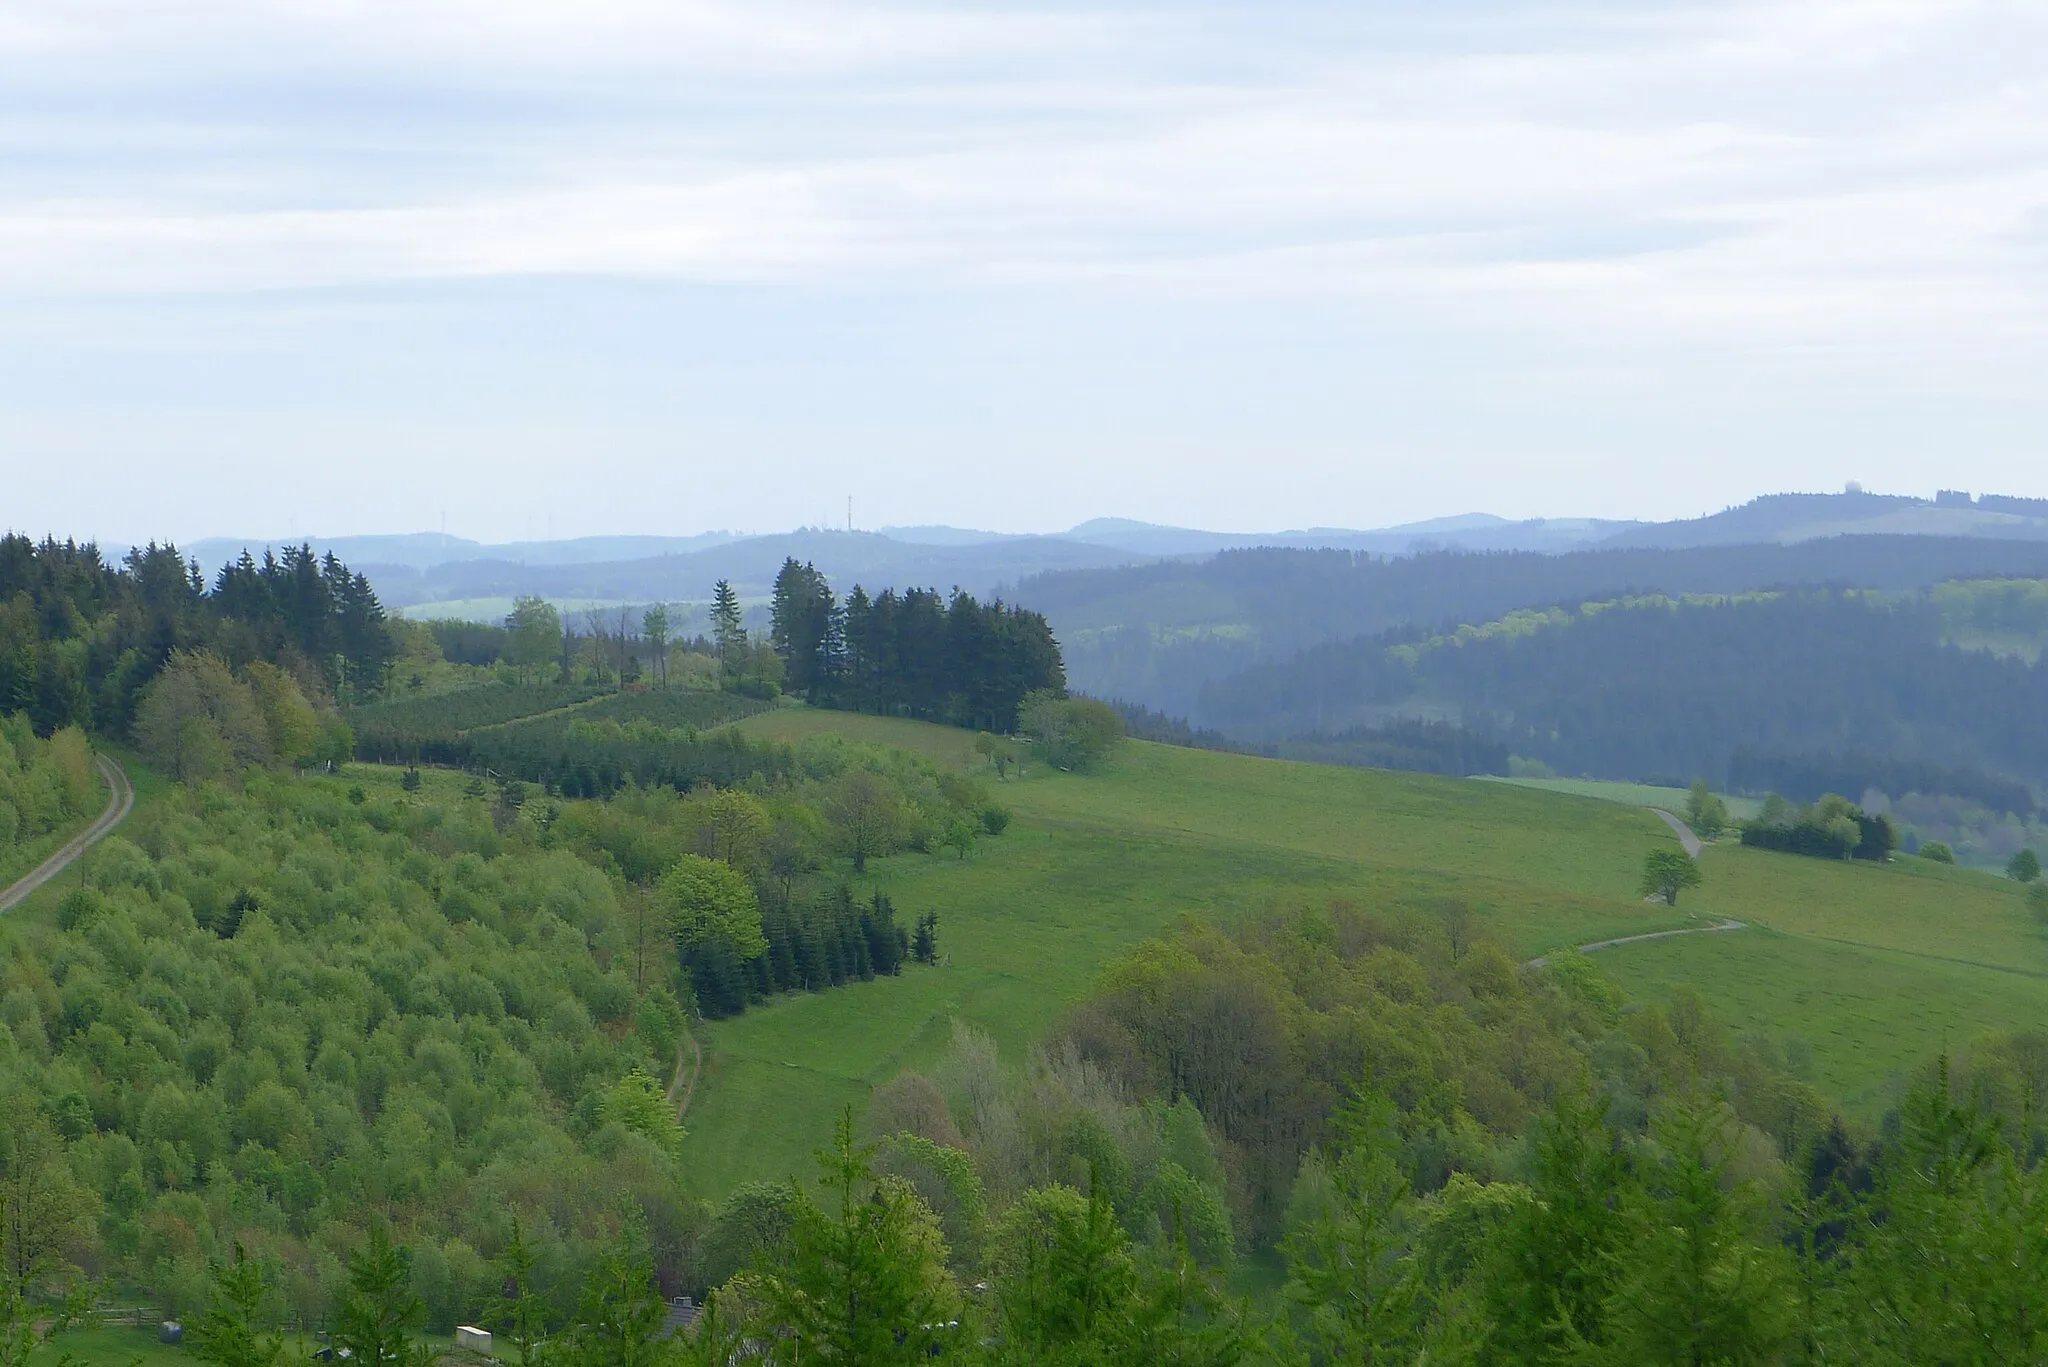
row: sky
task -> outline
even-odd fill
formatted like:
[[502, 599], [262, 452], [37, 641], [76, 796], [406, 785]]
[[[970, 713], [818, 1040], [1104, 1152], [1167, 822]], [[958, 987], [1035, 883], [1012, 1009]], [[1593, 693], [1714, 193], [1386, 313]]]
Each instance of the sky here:
[[124, 541], [439, 530], [482, 539], [842, 525], [927, 523], [1046, 531], [1104, 514], [1233, 530], [1382, 525], [1479, 509], [1510, 516], [1689, 517], [1781, 489], [2048, 491], [2048, 6], [2037, 0], [1659, 0], [963, 2], [929, 6], [797, 0], [0, 0], [0, 525]]

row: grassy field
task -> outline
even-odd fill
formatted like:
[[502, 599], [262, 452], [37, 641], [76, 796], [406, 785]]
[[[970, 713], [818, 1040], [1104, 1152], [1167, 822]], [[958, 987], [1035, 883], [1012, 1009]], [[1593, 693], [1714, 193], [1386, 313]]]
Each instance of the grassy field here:
[[[1543, 791], [1593, 798], [1635, 806], [1661, 808], [1683, 815], [1688, 797], [1687, 789], [1611, 780], [1560, 778], [1515, 778], [1483, 775], [1481, 781], [1503, 783]], [[1761, 799], [1728, 795], [1722, 795], [1730, 816], [1741, 820], [1753, 817], [1761, 810]]]
[[[993, 789], [1018, 818], [1004, 838], [980, 842], [966, 861], [906, 854], [875, 864], [872, 877], [909, 915], [936, 909], [948, 966], [823, 995], [789, 997], [706, 1030], [710, 1060], [686, 1141], [707, 1189], [806, 1169], [834, 1110], [942, 1052], [955, 1017], [984, 1028], [1016, 1059], [1122, 948], [1186, 915], [1226, 919], [1261, 908], [1338, 901], [1426, 913], [1437, 898], [1465, 899], [1523, 957], [1568, 944], [1733, 916], [1755, 928], [1738, 934], [1666, 939], [1604, 951], [1600, 964], [1645, 1000], [1693, 985], [1732, 1022], [1810, 1053], [1813, 1078], [1855, 1114], [1876, 1115], [1892, 1075], [1987, 1029], [2048, 1023], [2048, 944], [2008, 881], [1904, 857], [1887, 866], [1825, 862], [1716, 844], [1703, 855], [1704, 883], [1675, 914], [1634, 897], [1643, 855], [1672, 836], [1646, 807], [1683, 802], [1683, 791], [1589, 781], [1485, 782], [1287, 762], [1132, 742], [1107, 773], [1077, 777], [1036, 768]], [[970, 733], [916, 723], [794, 708], [740, 722], [749, 735], [790, 739], [828, 730], [914, 750], [951, 769], [975, 765]]]
[[[1122, 949], [1188, 915], [1226, 920], [1265, 907], [1343, 902], [1428, 915], [1442, 898], [1466, 900], [1521, 954], [1685, 922], [1634, 896], [1643, 854], [1674, 838], [1647, 810], [1434, 777], [1295, 763], [1132, 742], [1109, 772], [1079, 777], [1028, 766], [1023, 778], [990, 786], [1017, 817], [1003, 838], [979, 842], [967, 859], [907, 854], [874, 863], [867, 884], [888, 890], [904, 918], [936, 910], [946, 966], [823, 994], [790, 996], [706, 1028], [707, 1071], [689, 1118], [688, 1152], [706, 1191], [807, 1169], [837, 1110], [904, 1069], [930, 1063], [945, 1047], [955, 1017], [989, 1031], [1014, 1060]], [[917, 723], [786, 708], [738, 723], [748, 735], [789, 739], [827, 730], [912, 749], [951, 769], [973, 765], [972, 733]]]
[[2048, 1027], [2048, 941], [2010, 880], [1903, 856], [1887, 866], [1815, 860], [1722, 844], [1702, 854], [1703, 885], [1686, 904], [1703, 915], [1736, 917], [1754, 928], [1738, 934], [1680, 938], [1619, 947], [1602, 955], [1602, 967], [1632, 992], [1653, 999], [1690, 984], [1735, 1025], [1811, 1047], [1815, 1080], [1851, 1113], [1874, 1118], [1889, 1101], [1891, 1081], [1943, 1047], [1961, 1047], [1988, 1030]]

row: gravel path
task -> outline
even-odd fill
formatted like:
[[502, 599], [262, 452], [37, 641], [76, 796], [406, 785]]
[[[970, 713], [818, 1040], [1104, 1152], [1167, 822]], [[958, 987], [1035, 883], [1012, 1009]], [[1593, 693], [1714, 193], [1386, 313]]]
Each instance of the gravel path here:
[[134, 803], [133, 789], [120, 766], [109, 757], [101, 753], [97, 758], [97, 765], [109, 785], [110, 799], [107, 808], [86, 830], [65, 845], [34, 870], [0, 893], [0, 913], [10, 909], [60, 874], [73, 862], [118, 825], [128, 814]]
[[1672, 813], [1663, 809], [1651, 808], [1675, 833], [1688, 856], [1695, 859], [1699, 857], [1703, 848], [1701, 840], [1682, 820]]
[[[1741, 930], [1747, 927], [1745, 922], [1727, 918], [1717, 924], [1645, 933], [1606, 939], [1576, 946], [1577, 952], [1590, 953], [1627, 944], [1685, 935]], [[1653, 808], [1679, 839], [1688, 856], [1697, 860], [1703, 848], [1701, 840], [1682, 820], [1669, 811]], [[1526, 962], [1526, 967], [1540, 967], [1546, 963], [1548, 956], [1540, 956]]]

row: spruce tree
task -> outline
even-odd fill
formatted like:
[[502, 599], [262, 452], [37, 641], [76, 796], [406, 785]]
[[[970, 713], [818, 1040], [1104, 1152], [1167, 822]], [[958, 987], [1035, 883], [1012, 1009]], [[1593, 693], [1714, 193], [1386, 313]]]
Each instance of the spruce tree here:
[[1742, 1127], [1728, 1107], [1695, 1099], [1676, 1106], [1655, 1128], [1657, 1155], [1636, 1174], [1625, 1204], [1625, 1241], [1613, 1252], [1614, 1284], [1603, 1311], [1608, 1343], [1597, 1359], [1617, 1363], [1771, 1363], [1794, 1339], [1796, 1316], [1793, 1280], [1784, 1247], [1768, 1240], [1760, 1193], [1752, 1182], [1729, 1178], [1725, 1160]]
[[546, 1335], [546, 1304], [533, 1283], [538, 1256], [525, 1239], [521, 1219], [514, 1214], [511, 1234], [497, 1261], [497, 1269], [502, 1278], [503, 1298], [491, 1320], [493, 1327], [502, 1333], [516, 1354], [517, 1367], [537, 1367], [541, 1357], [540, 1346]]
[[1521, 1204], [1494, 1240], [1481, 1274], [1480, 1298], [1495, 1341], [1527, 1363], [1558, 1363], [1581, 1360], [1585, 1346], [1597, 1347], [1605, 1341], [1604, 1317], [1626, 1232], [1620, 1208], [1626, 1164], [1617, 1138], [1606, 1122], [1606, 1103], [1567, 1093], [1549, 1114], [1532, 1124], [1526, 1178], [1532, 1199]]
[[740, 600], [729, 580], [721, 579], [714, 586], [711, 614], [715, 646], [721, 669], [728, 678], [736, 678], [746, 662], [747, 644]]
[[409, 1249], [392, 1245], [386, 1226], [374, 1222], [365, 1247], [347, 1258], [347, 1283], [334, 1316], [333, 1338], [336, 1349], [346, 1349], [354, 1362], [392, 1367], [426, 1367], [434, 1358], [433, 1350], [412, 1337], [425, 1311], [424, 1301], [410, 1288], [412, 1258]]
[[954, 1333], [960, 1311], [947, 1267], [947, 1249], [936, 1217], [907, 1184], [895, 1178], [877, 1178], [871, 1166], [873, 1148], [855, 1144], [852, 1111], [848, 1107], [837, 1124], [833, 1148], [819, 1155], [825, 1204], [796, 1193], [794, 1221], [786, 1242], [755, 1273], [761, 1297], [756, 1334], [786, 1344], [791, 1360], [858, 1363], [868, 1367], [919, 1364], [943, 1349]]
[[206, 1312], [193, 1327], [190, 1346], [195, 1356], [218, 1367], [275, 1367], [283, 1355], [282, 1335], [263, 1327], [263, 1313], [272, 1291], [271, 1281], [261, 1263], [250, 1259], [240, 1241], [235, 1241], [230, 1262], [213, 1261], [209, 1268], [212, 1295]]
[[1406, 1225], [1413, 1202], [1409, 1181], [1398, 1164], [1397, 1114], [1384, 1097], [1368, 1096], [1354, 1100], [1337, 1119], [1338, 1148], [1303, 1166], [1305, 1190], [1285, 1247], [1288, 1270], [1287, 1295], [1306, 1310], [1310, 1328], [1331, 1360], [1364, 1364], [1402, 1360], [1413, 1326], [1417, 1287], [1404, 1261]]
[[679, 1346], [663, 1333], [668, 1310], [655, 1285], [644, 1223], [637, 1208], [631, 1209], [615, 1242], [601, 1255], [584, 1282], [575, 1319], [569, 1330], [568, 1367], [655, 1367], [676, 1357]]

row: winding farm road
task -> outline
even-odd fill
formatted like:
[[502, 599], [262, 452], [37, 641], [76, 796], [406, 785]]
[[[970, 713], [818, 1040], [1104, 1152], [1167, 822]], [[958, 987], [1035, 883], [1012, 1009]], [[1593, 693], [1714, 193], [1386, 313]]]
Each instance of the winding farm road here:
[[64, 871], [72, 863], [117, 826], [129, 814], [134, 802], [134, 791], [120, 765], [102, 753], [97, 758], [97, 764], [109, 787], [110, 795], [108, 806], [88, 828], [63, 846], [34, 870], [0, 893], [0, 913], [9, 910]]
[[[1746, 923], [1732, 919], [1725, 919], [1716, 924], [1637, 934], [1600, 940], [1575, 946], [1578, 953], [1590, 953], [1628, 944], [1686, 935], [1740, 930], [1746, 928]], [[1652, 808], [1678, 838], [1688, 857], [1698, 859], [1704, 844], [1686, 823], [1669, 811]], [[1550, 956], [1544, 954], [1525, 962], [1524, 967], [1542, 967]]]
[[1685, 822], [1669, 811], [1657, 808], [1651, 808], [1671, 828], [1680, 841], [1688, 857], [1696, 859], [1700, 856], [1704, 844]]

